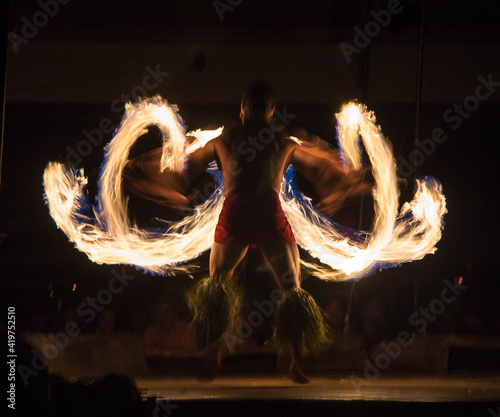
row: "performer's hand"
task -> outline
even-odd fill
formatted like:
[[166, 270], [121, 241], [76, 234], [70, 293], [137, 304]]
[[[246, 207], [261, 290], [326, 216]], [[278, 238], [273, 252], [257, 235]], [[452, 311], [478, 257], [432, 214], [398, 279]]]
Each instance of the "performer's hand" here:
[[323, 214], [328, 217], [332, 217], [342, 206], [346, 197], [343, 193], [339, 192], [335, 192], [330, 195], [319, 202], [314, 207]]

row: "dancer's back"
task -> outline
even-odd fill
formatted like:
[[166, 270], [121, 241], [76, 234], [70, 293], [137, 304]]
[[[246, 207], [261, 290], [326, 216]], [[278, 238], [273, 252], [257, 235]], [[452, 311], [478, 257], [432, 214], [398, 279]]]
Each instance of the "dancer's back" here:
[[284, 171], [291, 158], [295, 143], [287, 138], [282, 132], [273, 132], [269, 124], [247, 121], [242, 126], [229, 129], [215, 142], [215, 151], [217, 155], [222, 173], [226, 197], [235, 192], [251, 192], [260, 193], [272, 190], [278, 192], [280, 187]]

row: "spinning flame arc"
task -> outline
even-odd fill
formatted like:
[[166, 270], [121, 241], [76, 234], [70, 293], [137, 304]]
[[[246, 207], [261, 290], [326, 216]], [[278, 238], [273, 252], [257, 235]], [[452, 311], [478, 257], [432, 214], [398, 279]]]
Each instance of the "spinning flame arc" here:
[[[180, 172], [184, 169], [189, 154], [219, 135], [223, 130], [186, 132], [176, 108], [158, 96], [128, 105], [123, 120], [114, 137], [105, 149], [106, 157], [102, 169], [99, 184], [98, 203], [94, 206], [90, 204], [84, 190], [87, 181], [82, 169], [78, 170], [50, 161], [44, 172], [45, 197], [51, 215], [57, 224], [80, 251], [85, 252], [92, 261], [102, 264], [131, 264], [153, 273], [168, 275], [193, 270], [189, 262], [212, 247], [215, 229], [224, 199], [221, 174], [213, 163], [208, 169], [216, 178], [217, 188], [203, 204], [194, 207], [193, 212], [164, 231], [143, 229], [130, 222], [127, 210], [127, 196], [122, 192], [121, 179], [130, 148], [149, 126], [156, 124], [162, 133], [164, 141], [160, 168]], [[440, 183], [430, 177], [417, 181], [417, 190], [412, 201], [403, 205], [398, 214], [398, 196], [396, 167], [390, 146], [375, 123], [375, 116], [362, 105], [349, 103], [336, 116], [340, 152], [345, 171], [361, 169], [360, 137], [370, 159], [375, 183], [373, 191], [375, 210], [374, 224], [371, 232], [357, 232], [354, 237], [346, 237], [340, 226], [318, 212], [309, 201], [294, 185], [292, 170], [287, 171], [282, 182], [280, 197], [284, 211], [299, 245], [330, 268], [302, 262], [320, 278], [330, 280], [344, 280], [362, 277], [377, 269], [420, 259], [435, 251], [435, 245], [440, 239], [446, 206]], [[187, 146], [186, 136], [191, 136], [195, 139]]]

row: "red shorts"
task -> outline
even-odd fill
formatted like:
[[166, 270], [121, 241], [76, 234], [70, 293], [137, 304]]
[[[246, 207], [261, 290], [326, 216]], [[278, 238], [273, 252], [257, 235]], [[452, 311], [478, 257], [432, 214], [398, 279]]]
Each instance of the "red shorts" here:
[[245, 245], [260, 244], [271, 244], [282, 243], [287, 244], [296, 242], [289, 224], [282, 209], [278, 193], [274, 191], [270, 191], [257, 197], [254, 191], [232, 193], [226, 197], [215, 232], [214, 241], [218, 243], [228, 245], [234, 242]]

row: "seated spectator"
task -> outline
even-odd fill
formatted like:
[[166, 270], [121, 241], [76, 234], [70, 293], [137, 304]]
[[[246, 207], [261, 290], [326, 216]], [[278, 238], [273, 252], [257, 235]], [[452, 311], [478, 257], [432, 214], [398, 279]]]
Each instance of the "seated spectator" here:
[[193, 339], [191, 332], [191, 328], [188, 322], [181, 320], [177, 320], [174, 325], [170, 332], [167, 343], [168, 347], [183, 348], [194, 348], [195, 345]]
[[144, 341], [146, 347], [185, 347], [187, 348], [194, 347], [194, 344], [189, 324], [185, 321], [179, 319], [177, 307], [172, 303], [167, 301], [163, 301], [158, 304], [156, 311], [155, 320], [153, 324], [147, 327], [143, 335]]
[[43, 307], [34, 311], [30, 319], [29, 330], [33, 332], [39, 333], [43, 333], [54, 332], [56, 329], [56, 323], [57, 313], [54, 308], [48, 307]]
[[116, 323], [116, 315], [114, 310], [110, 308], [105, 308], [101, 313], [98, 320], [96, 328], [96, 334], [110, 334], [115, 331]]
[[68, 303], [62, 307], [57, 317], [57, 323], [58, 331], [65, 332], [68, 325], [72, 326], [72, 327], [76, 325], [77, 328], [82, 329], [82, 321], [83, 323], [82, 317], [78, 314], [76, 310], [76, 306], [72, 303]]
[[333, 334], [343, 332], [345, 321], [345, 309], [343, 304], [341, 300], [337, 298], [331, 298], [326, 304], [324, 308], [324, 315], [326, 323], [328, 324]]
[[142, 335], [147, 327], [148, 325], [148, 313], [144, 308], [139, 306], [134, 306], [129, 312], [128, 320], [128, 324], [127, 328], [131, 333], [136, 334]]
[[360, 331], [368, 351], [387, 335], [388, 331], [388, 327], [386, 317], [381, 302], [376, 299], [371, 299], [365, 306], [362, 311], [361, 324]]

